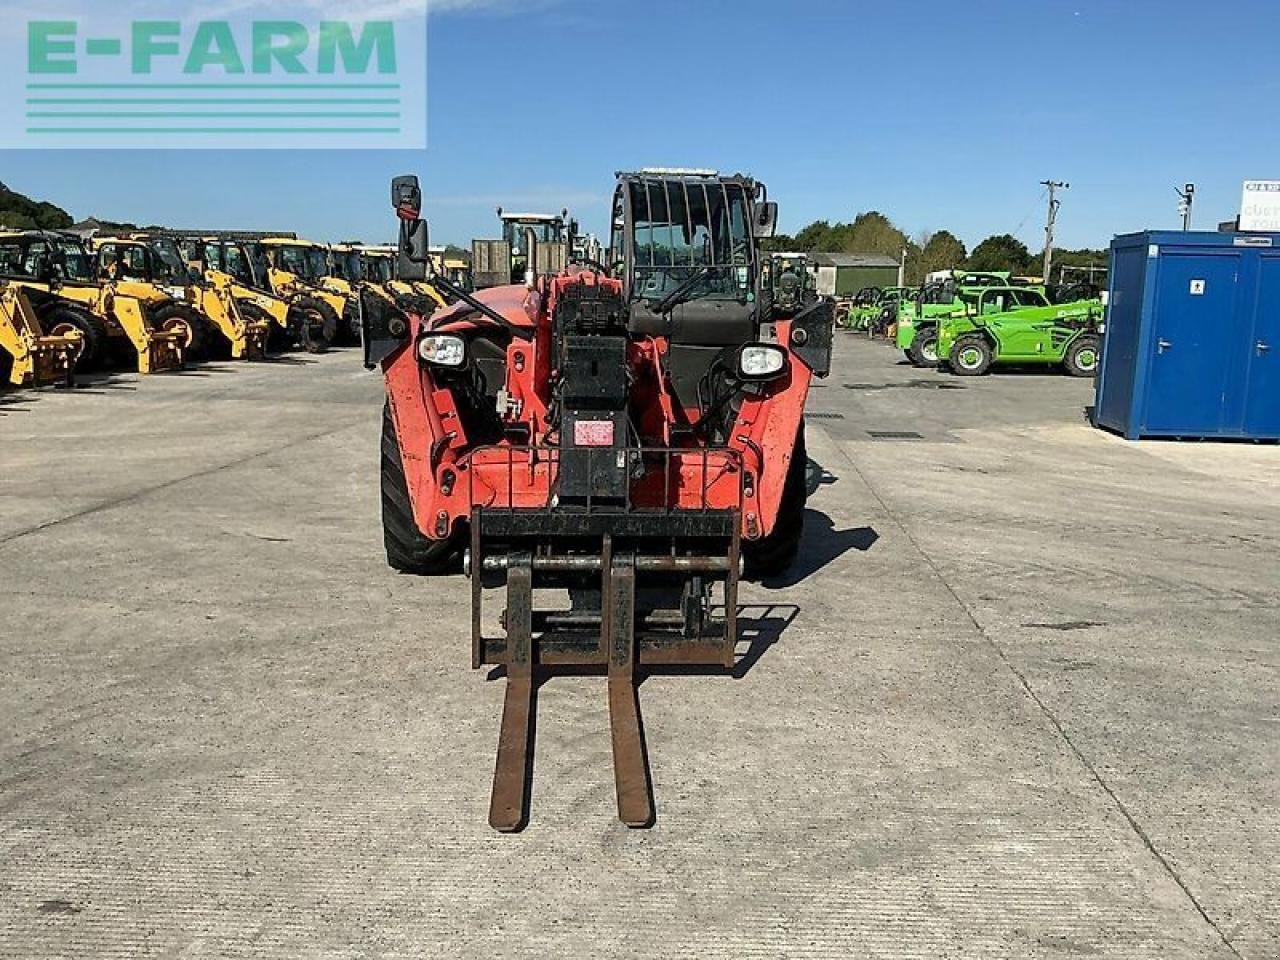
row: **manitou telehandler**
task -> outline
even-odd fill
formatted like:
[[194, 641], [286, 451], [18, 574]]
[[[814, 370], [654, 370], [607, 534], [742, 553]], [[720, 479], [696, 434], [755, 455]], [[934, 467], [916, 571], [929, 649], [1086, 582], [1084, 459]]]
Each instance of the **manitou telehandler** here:
[[77, 358], [82, 346], [82, 339], [77, 332], [53, 336], [46, 334], [30, 301], [28, 291], [16, 284], [0, 280], [0, 385], [33, 387], [70, 383]]
[[129, 259], [112, 265], [111, 273], [102, 273], [93, 254], [75, 236], [38, 231], [0, 234], [0, 277], [29, 289], [31, 302], [46, 334], [53, 336], [77, 336], [82, 340], [75, 370], [86, 371], [103, 368], [123, 344], [136, 359], [137, 371], [146, 374], [181, 368], [186, 357], [200, 358], [209, 333], [207, 321], [185, 303], [145, 279], [131, 275], [146, 273], [146, 263]]
[[[595, 668], [607, 672], [619, 817], [630, 827], [648, 826], [654, 817], [637, 697], [637, 671], [658, 664], [729, 669], [735, 664], [739, 577], [777, 574], [798, 552], [807, 496], [803, 409], [812, 379], [829, 373], [833, 325], [831, 301], [823, 299], [784, 309], [773, 300], [758, 242], [774, 232], [778, 213], [762, 184], [750, 177], [665, 169], [619, 174], [612, 211], [611, 271], [597, 261], [572, 263], [550, 274], [531, 261], [529, 283], [470, 293], [454, 288], [457, 304], [424, 320], [364, 298], [365, 364], [382, 366], [386, 380], [381, 472], [384, 536], [390, 565], [419, 575], [448, 571], [459, 552], [472, 587], [472, 665], [504, 667], [508, 681], [490, 813], [493, 828], [516, 831], [525, 823], [536, 678], [542, 670]], [[402, 260], [425, 271], [428, 255], [418, 179], [408, 176], [393, 182], [393, 201], [402, 221]], [[484, 610], [484, 587], [505, 585], [506, 603], [498, 632]], [[543, 588], [568, 592], [568, 608], [545, 609]]]

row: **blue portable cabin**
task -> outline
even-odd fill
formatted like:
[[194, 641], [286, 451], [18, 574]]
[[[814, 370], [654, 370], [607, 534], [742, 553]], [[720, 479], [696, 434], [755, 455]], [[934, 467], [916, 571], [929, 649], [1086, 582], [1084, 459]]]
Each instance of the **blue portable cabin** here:
[[1094, 417], [1095, 424], [1134, 440], [1145, 437], [1280, 439], [1280, 234], [1184, 232], [1143, 232], [1116, 237], [1112, 244], [1108, 312]]

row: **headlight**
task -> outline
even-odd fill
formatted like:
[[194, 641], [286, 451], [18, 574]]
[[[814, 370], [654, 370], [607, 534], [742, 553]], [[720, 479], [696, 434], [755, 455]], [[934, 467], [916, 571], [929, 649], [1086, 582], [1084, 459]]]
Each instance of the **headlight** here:
[[418, 345], [418, 355], [424, 362], [437, 366], [453, 368], [461, 367], [466, 359], [465, 343], [460, 337], [449, 335], [427, 335], [420, 339]]
[[779, 376], [786, 368], [786, 353], [781, 347], [765, 344], [750, 344], [741, 348], [738, 355], [737, 372], [739, 377], [744, 380], [767, 380]]

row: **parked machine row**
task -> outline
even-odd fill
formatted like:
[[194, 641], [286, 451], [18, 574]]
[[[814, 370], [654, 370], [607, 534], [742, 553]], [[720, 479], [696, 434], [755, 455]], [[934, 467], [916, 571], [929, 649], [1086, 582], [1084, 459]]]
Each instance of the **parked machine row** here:
[[358, 245], [325, 246], [288, 235], [190, 231], [132, 232], [86, 238], [62, 231], [13, 231], [0, 233], [0, 385], [39, 386], [67, 381], [74, 374], [121, 367], [149, 375], [213, 359], [256, 361], [289, 348], [320, 354], [337, 345], [359, 343], [359, 300], [366, 291], [402, 308], [426, 312], [447, 302], [431, 283], [399, 280], [394, 247]]

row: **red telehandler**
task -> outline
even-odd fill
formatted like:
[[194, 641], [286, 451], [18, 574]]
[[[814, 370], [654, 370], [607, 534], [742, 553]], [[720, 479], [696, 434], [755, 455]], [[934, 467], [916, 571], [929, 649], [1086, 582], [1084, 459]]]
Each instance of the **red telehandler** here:
[[[490, 814], [494, 829], [515, 832], [526, 824], [537, 674], [561, 667], [607, 671], [619, 818], [633, 828], [652, 824], [654, 811], [637, 696], [637, 669], [659, 665], [735, 666], [739, 577], [780, 572], [797, 554], [807, 494], [803, 415], [811, 378], [829, 373], [833, 323], [829, 300], [782, 307], [773, 304], [757, 241], [773, 234], [778, 213], [761, 182], [703, 171], [661, 169], [617, 175], [610, 264], [579, 260], [554, 275], [539, 273], [534, 242], [528, 284], [469, 293], [436, 276], [431, 279], [457, 302], [426, 317], [401, 312], [382, 298], [361, 299], [365, 363], [384, 370], [387, 394], [382, 442], [383, 523], [389, 564], [417, 575], [450, 572], [460, 558], [472, 585], [472, 667], [501, 666], [508, 679]], [[426, 277], [429, 262], [418, 180], [405, 176], [393, 182], [393, 202], [401, 219], [400, 270]], [[497, 632], [482, 610], [485, 588], [505, 585], [506, 603]], [[535, 590], [554, 589], [563, 609], [535, 609]]]

